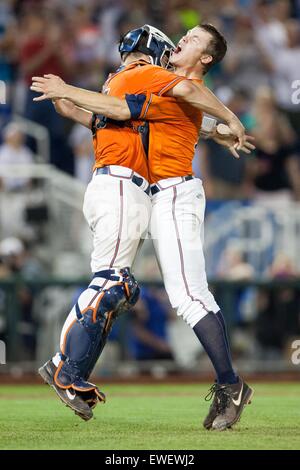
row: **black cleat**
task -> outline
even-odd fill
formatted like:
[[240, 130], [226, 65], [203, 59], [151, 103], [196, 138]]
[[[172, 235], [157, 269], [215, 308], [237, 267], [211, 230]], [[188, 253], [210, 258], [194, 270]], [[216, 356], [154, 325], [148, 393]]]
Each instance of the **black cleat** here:
[[[89, 406], [91, 410], [94, 409], [99, 402], [99, 401], [105, 404], [106, 400], [105, 394], [97, 389], [97, 395], [95, 391], [95, 390], [88, 392], [76, 392], [78, 396], [80, 396], [85, 403]], [[84, 420], [88, 420], [85, 416], [80, 413], [76, 411], [75, 410], [75, 414], [82, 418]]]
[[245, 405], [250, 404], [254, 392], [240, 377], [238, 383], [232, 384], [216, 385], [214, 401], [216, 400], [217, 414], [211, 426], [211, 429], [222, 431], [234, 425], [240, 418]]
[[40, 367], [38, 371], [40, 375], [46, 383], [53, 387], [55, 391], [63, 403], [74, 411], [79, 416], [86, 421], [90, 420], [93, 416], [92, 410], [88, 404], [73, 389], [63, 389], [59, 387], [55, 384], [54, 378], [57, 368], [51, 360], [49, 360], [41, 367]]
[[205, 429], [210, 430], [214, 421], [218, 414], [218, 408], [217, 391], [218, 387], [220, 387], [216, 382], [209, 390], [209, 392], [205, 398], [205, 401], [210, 401], [213, 397], [213, 400], [210, 406], [209, 411], [206, 417], [203, 422], [203, 425]]

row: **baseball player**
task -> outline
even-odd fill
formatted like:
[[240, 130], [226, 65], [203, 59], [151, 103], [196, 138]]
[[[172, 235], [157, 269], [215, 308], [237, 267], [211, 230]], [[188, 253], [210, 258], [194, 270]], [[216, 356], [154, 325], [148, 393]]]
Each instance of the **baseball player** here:
[[[59, 352], [38, 371], [47, 383], [53, 386], [60, 398], [83, 419], [88, 420], [93, 416], [92, 407], [96, 405], [95, 396], [100, 401], [105, 401], [105, 395], [93, 384], [88, 382], [88, 378], [104, 346], [114, 320], [123, 311], [135, 304], [139, 294], [139, 287], [130, 270], [141, 239], [148, 228], [151, 210], [150, 189], [146, 157], [137, 122], [135, 126], [107, 124], [106, 119], [92, 115], [76, 107], [78, 121], [93, 128], [95, 153], [95, 165], [93, 177], [86, 191], [84, 201], [84, 214], [93, 234], [94, 248], [91, 259], [91, 267], [93, 278], [89, 286], [80, 296], [67, 318], [62, 331]], [[159, 81], [153, 72], [149, 78], [150, 90], [156, 93], [163, 89], [168, 90], [184, 79], [159, 67], [161, 74]], [[157, 37], [156, 32], [148, 32], [149, 50], [159, 58], [170, 45], [164, 36]], [[115, 94], [125, 95], [127, 85], [123, 80], [111, 80], [110, 87]], [[120, 112], [120, 105], [112, 98], [106, 97], [110, 105], [110, 118], [117, 118]], [[135, 84], [128, 91], [141, 93], [145, 88]], [[125, 71], [121, 70], [116, 75], [116, 79]]]
[[[225, 338], [225, 328], [222, 315], [207, 287], [202, 247], [199, 236], [202, 227], [204, 208], [204, 196], [200, 180], [194, 179], [191, 173], [191, 163], [193, 155], [193, 146], [196, 140], [203, 115], [192, 110], [190, 105], [180, 105], [172, 98], [168, 98], [167, 107], [168, 122], [150, 122], [149, 160], [149, 177], [153, 183], [151, 189], [153, 197], [153, 211], [151, 219], [151, 231], [167, 290], [172, 304], [193, 328], [212, 360], [217, 372], [219, 384], [214, 387], [215, 397], [210, 413], [210, 424], [207, 428], [213, 427], [220, 429], [233, 424], [239, 417], [247, 397], [247, 387], [233, 372]], [[51, 95], [48, 86], [50, 81], [58, 78], [49, 76], [44, 79], [35, 79], [33, 89], [44, 92], [42, 99], [67, 97], [87, 109], [92, 106], [95, 110], [95, 98], [93, 103], [89, 92], [79, 91], [79, 99], [64, 94], [60, 96], [57, 92]], [[148, 99], [134, 101], [130, 96], [127, 101], [133, 117], [151, 118], [151, 109], [155, 111], [154, 98], [151, 94]], [[209, 95], [210, 112], [213, 110], [211, 103], [217, 103], [217, 110], [214, 114], [220, 116], [234, 127], [238, 124], [229, 111], [224, 108]], [[175, 140], [171, 138], [167, 145], [168, 153], [161, 154], [161, 139], [168, 135], [166, 125], [170, 126], [170, 121], [175, 127]], [[110, 123], [114, 127], [109, 128], [106, 120], [104, 129], [100, 129], [101, 146], [107, 146], [103, 130], [115, 130], [116, 124]], [[169, 250], [169, 257], [165, 256], [168, 249], [163, 236], [165, 230], [171, 234], [171, 242], [172, 250]], [[206, 34], [206, 43], [210, 41], [213, 30], [208, 31], [201, 27], [196, 35], [204, 30]], [[238, 395], [244, 396], [233, 410], [234, 397], [239, 388]], [[176, 96], [176, 88], [164, 86], [158, 94], [162, 95], [166, 87]], [[125, 38], [120, 52], [127, 53], [128, 43]], [[187, 204], [191, 206], [190, 218], [185, 219]], [[108, 82], [111, 94], [115, 76], [111, 77]], [[241, 145], [244, 149], [245, 140], [239, 127]], [[218, 364], [220, 358], [224, 353], [225, 346], [226, 357], [222, 364]], [[63, 366], [71, 361], [62, 358], [60, 353], [60, 359]], [[221, 407], [226, 395], [229, 406]], [[190, 235], [186, 241], [185, 233], [180, 233], [182, 228]], [[159, 218], [164, 216], [163, 226], [159, 226]], [[214, 335], [214, 341], [207, 341], [206, 337]], [[223, 417], [222, 425], [218, 426], [217, 419]], [[173, 255], [174, 257], [174, 274], [171, 273]], [[199, 108], [199, 99], [191, 102]], [[184, 38], [181, 43], [189, 44], [189, 39]], [[177, 50], [178, 55], [184, 47], [179, 46]], [[162, 102], [156, 101], [156, 107], [160, 107]], [[130, 85], [127, 74], [127, 91]], [[218, 334], [222, 336], [215, 345]], [[135, 61], [133, 71], [138, 67]], [[103, 165], [104, 171], [110, 165]], [[201, 82], [196, 97], [202, 87]], [[174, 152], [171, 158], [170, 147]], [[195, 254], [196, 264], [191, 253]], [[134, 84], [136, 93], [138, 84]], [[64, 336], [70, 336], [69, 330]], [[182, 159], [182, 148], [184, 148], [184, 154]], [[170, 233], [170, 225], [174, 225]], [[200, 71], [196, 69], [195, 76]], [[140, 80], [143, 74], [138, 74]], [[124, 72], [130, 71], [125, 67]], [[149, 67], [146, 72], [149, 76]], [[184, 144], [184, 138], [188, 144]], [[144, 66], [139, 69], [145, 70]]]
[[[213, 363], [217, 377], [217, 382], [211, 389], [210, 397], [215, 397], [203, 424], [205, 428], [223, 430], [235, 424], [240, 418], [244, 406], [251, 401], [253, 390], [236, 375], [232, 367], [224, 318], [217, 303], [208, 289], [202, 245], [205, 198], [201, 180], [192, 176], [192, 163], [194, 152], [192, 144], [197, 140], [197, 130], [203, 114], [196, 112], [189, 104], [176, 102], [171, 98], [166, 98], [163, 102], [154, 96], [149, 96], [152, 106], [147, 106], [142, 118], [149, 119], [149, 176], [151, 184], [152, 204], [150, 231], [163, 279], [171, 304], [193, 329]], [[216, 29], [209, 24], [191, 29], [180, 41], [170, 60], [175, 68], [175, 72], [188, 77], [197, 85], [214, 61], [223, 57], [226, 51], [226, 44], [224, 39]], [[156, 117], [161, 116], [162, 120]]]

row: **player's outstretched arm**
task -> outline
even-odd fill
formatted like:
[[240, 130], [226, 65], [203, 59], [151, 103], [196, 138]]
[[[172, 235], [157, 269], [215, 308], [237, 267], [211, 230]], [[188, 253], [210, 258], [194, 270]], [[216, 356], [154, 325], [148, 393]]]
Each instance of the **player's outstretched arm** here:
[[57, 99], [52, 101], [54, 106], [57, 113], [64, 117], [69, 119], [82, 125], [90, 129], [92, 125], [93, 113], [84, 109], [80, 108], [70, 101], [65, 99]]
[[198, 109], [221, 120], [226, 122], [230, 129], [233, 135], [237, 136], [239, 143], [237, 149], [239, 150], [245, 145], [245, 129], [244, 127], [236, 115], [219, 100], [206, 86], [195, 84], [190, 80], [184, 80], [175, 85], [173, 89], [168, 92], [168, 94], [180, 100], [180, 99], [188, 103]]
[[43, 94], [41, 96], [34, 98], [34, 101], [41, 101], [49, 99], [53, 100], [60, 99], [67, 99], [79, 107], [96, 114], [102, 114], [109, 118], [117, 120], [127, 120], [131, 118], [131, 114], [128, 106], [125, 100], [95, 92], [79, 88], [66, 84], [61, 78], [51, 74], [40, 77], [32, 77], [33, 82], [30, 90]]

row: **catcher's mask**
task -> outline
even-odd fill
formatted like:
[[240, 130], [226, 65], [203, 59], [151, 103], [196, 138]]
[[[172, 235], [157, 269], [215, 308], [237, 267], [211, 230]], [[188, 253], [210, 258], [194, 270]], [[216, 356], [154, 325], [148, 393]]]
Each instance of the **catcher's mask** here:
[[123, 53], [140, 52], [149, 56], [153, 64], [161, 66], [165, 68], [169, 68], [170, 56], [175, 47], [174, 43], [162, 32], [153, 26], [145, 25], [140, 28], [127, 32], [121, 39], [119, 45], [119, 51], [122, 57]]

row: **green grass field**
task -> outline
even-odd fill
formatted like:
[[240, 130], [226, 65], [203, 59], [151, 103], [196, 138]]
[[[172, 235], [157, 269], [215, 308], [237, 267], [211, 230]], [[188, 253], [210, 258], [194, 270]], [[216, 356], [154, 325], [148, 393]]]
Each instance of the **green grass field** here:
[[46, 386], [0, 386], [0, 449], [99, 449], [114, 450], [137, 449], [159, 450], [176, 449], [180, 450], [193, 449], [300, 449], [300, 397], [298, 384], [254, 384], [255, 392], [253, 403], [245, 409], [241, 420], [234, 429], [223, 432], [206, 431], [202, 427], [202, 420], [208, 408], [208, 403], [204, 401], [208, 386], [202, 385], [106, 385], [102, 388], [108, 399], [106, 404], [98, 406], [95, 412], [95, 419], [84, 423], [59, 401], [53, 390]]

